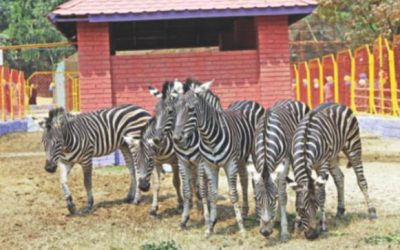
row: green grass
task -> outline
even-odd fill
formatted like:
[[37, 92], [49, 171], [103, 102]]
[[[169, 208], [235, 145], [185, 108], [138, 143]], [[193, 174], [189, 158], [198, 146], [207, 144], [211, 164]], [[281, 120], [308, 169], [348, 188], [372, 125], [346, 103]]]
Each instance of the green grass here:
[[400, 233], [396, 232], [397, 233], [390, 233], [386, 235], [378, 235], [368, 236], [363, 238], [364, 243], [370, 244], [374, 244], [387, 243], [391, 243], [400, 244]]

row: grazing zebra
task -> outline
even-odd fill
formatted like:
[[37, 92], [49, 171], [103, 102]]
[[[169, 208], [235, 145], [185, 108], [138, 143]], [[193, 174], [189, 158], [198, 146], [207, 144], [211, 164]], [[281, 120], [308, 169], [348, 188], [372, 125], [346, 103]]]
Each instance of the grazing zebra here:
[[180, 182], [178, 165], [172, 141], [167, 138], [160, 143], [155, 144], [152, 138], [158, 134], [155, 128], [155, 120], [153, 117], [148, 123], [142, 134], [141, 139], [136, 140], [130, 136], [125, 136], [124, 139], [127, 144], [134, 147], [134, 158], [137, 170], [140, 190], [146, 192], [150, 189], [150, 178], [153, 177], [153, 200], [150, 214], [153, 216], [157, 216], [158, 204], [158, 199], [160, 188], [160, 176], [162, 169], [162, 164], [170, 164], [173, 172], [173, 184], [177, 194], [178, 209], [182, 209], [183, 205], [183, 201], [180, 189]]
[[[286, 179], [289, 169], [289, 164], [291, 161], [291, 155], [292, 139], [297, 125], [305, 115], [309, 112], [309, 108], [302, 102], [289, 100], [284, 100], [277, 103], [267, 110], [263, 118], [257, 123], [255, 135], [255, 146], [256, 158], [255, 165], [249, 165], [247, 170], [252, 174], [255, 192], [257, 212], [260, 218], [260, 233], [265, 236], [269, 236], [272, 232], [274, 221], [276, 197], [278, 194], [280, 210], [278, 210], [281, 216], [281, 240], [286, 241], [290, 238], [287, 226], [286, 207], [287, 200], [286, 185]], [[276, 189], [275, 183], [270, 174], [277, 171], [278, 192]], [[284, 167], [277, 168], [283, 161]]]
[[209, 90], [212, 82], [208, 82], [196, 87], [194, 90], [190, 90], [180, 97], [175, 105], [176, 115], [176, 121], [173, 135], [174, 143], [178, 144], [183, 141], [187, 140], [187, 136], [192, 134], [197, 130], [200, 137], [200, 150], [201, 156], [200, 169], [204, 169], [204, 173], [207, 178], [208, 189], [209, 191], [208, 196], [210, 203], [210, 213], [208, 208], [205, 183], [201, 175], [200, 178], [203, 185], [201, 186], [204, 216], [207, 227], [206, 234], [211, 234], [217, 221], [217, 209], [216, 205], [217, 197], [218, 176], [219, 168], [223, 167], [226, 173], [228, 179], [230, 198], [233, 205], [237, 221], [241, 232], [245, 232], [242, 217], [238, 203], [238, 196], [236, 186], [237, 173], [238, 174], [247, 172], [245, 166], [248, 158], [254, 148], [253, 146], [254, 128], [251, 124], [249, 117], [244, 114], [241, 110], [234, 110], [220, 111], [208, 104], [202, 94]]
[[44, 130], [42, 140], [47, 157], [45, 168], [48, 172], [55, 172], [58, 164], [61, 168], [60, 179], [69, 212], [73, 215], [76, 211], [67, 183], [68, 175], [73, 165], [77, 163], [82, 166], [84, 177], [84, 183], [87, 193], [87, 206], [83, 212], [89, 212], [92, 208], [93, 204], [92, 185], [91, 181], [92, 173], [92, 158], [109, 154], [119, 148], [121, 150], [130, 173], [131, 181], [128, 194], [126, 201], [130, 202], [139, 200], [139, 192], [136, 194], [136, 176], [132, 154], [132, 149], [124, 142], [123, 137], [129, 135], [136, 139], [140, 139], [141, 131], [146, 125], [151, 116], [143, 109], [139, 107], [131, 105], [124, 105], [111, 108], [99, 110], [94, 112], [85, 113], [75, 116], [71, 115], [61, 108], [54, 109], [49, 112], [49, 117], [40, 123]]
[[[307, 239], [313, 239], [318, 237], [316, 218], [316, 210], [320, 206], [321, 214], [321, 230], [326, 231], [326, 221], [324, 205], [325, 201], [325, 190], [324, 185], [328, 176], [329, 171], [332, 176], [336, 176], [335, 182], [338, 194], [338, 201], [337, 216], [341, 216], [345, 212], [344, 203], [344, 175], [340, 170], [338, 164], [338, 155], [342, 150], [349, 160], [347, 167], [353, 167], [355, 172], [359, 186], [367, 203], [370, 219], [377, 219], [376, 210], [373, 206], [368, 195], [367, 182], [364, 175], [362, 159], [361, 144], [358, 122], [352, 111], [345, 106], [331, 103], [327, 103], [321, 105], [311, 112], [301, 121], [296, 130], [293, 140], [292, 153], [293, 151], [293, 166], [295, 181], [290, 184], [297, 193], [296, 202], [296, 209], [303, 225], [306, 230], [305, 235]], [[313, 169], [317, 171], [318, 176], [317, 180], [313, 180], [311, 173]]]
[[[183, 183], [183, 197], [184, 203], [181, 222], [180, 223], [181, 228], [186, 228], [189, 217], [189, 212], [192, 200], [192, 193], [196, 191], [197, 199], [197, 208], [201, 210], [201, 204], [200, 193], [198, 190], [198, 178], [200, 169], [198, 167], [200, 161], [199, 144], [199, 134], [195, 131], [184, 140], [178, 143], [174, 143], [174, 147], [178, 161], [180, 175]], [[163, 87], [163, 91], [159, 92], [156, 88], [152, 87], [150, 89], [150, 93], [158, 99], [155, 110], [156, 116], [156, 130], [160, 133], [152, 138], [154, 144], [160, 144], [172, 140], [172, 130], [175, 124], [175, 104], [178, 95], [199, 85], [200, 82], [188, 78], [184, 84], [177, 81], [165, 83]], [[204, 99], [217, 110], [222, 110], [221, 106], [219, 102], [219, 98], [210, 91], [208, 91], [203, 94]]]

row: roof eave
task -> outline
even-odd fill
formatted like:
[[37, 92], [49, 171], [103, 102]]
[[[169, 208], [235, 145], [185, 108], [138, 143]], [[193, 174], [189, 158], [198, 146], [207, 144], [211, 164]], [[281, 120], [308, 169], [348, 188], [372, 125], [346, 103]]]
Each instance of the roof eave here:
[[117, 14], [119, 13], [111, 14], [91, 14], [79, 17], [73, 16], [63, 16], [52, 13], [49, 16], [53, 23], [72, 22], [113, 22], [136, 21], [165, 20], [181, 19], [202, 18], [234, 17], [245, 16], [266, 16], [289, 15], [306, 15], [312, 13], [317, 5], [309, 5], [307, 6], [277, 7], [242, 9], [205, 10], [183, 11], [152, 12]]

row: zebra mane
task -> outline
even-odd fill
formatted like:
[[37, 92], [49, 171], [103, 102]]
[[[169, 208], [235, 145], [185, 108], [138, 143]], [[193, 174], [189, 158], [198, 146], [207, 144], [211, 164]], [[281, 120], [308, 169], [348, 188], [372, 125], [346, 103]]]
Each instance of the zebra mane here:
[[[186, 93], [191, 90], [194, 90], [195, 88], [195, 87], [199, 86], [203, 84], [204, 83], [200, 81], [195, 79], [189, 78], [187, 78], [183, 86], [183, 90], [185, 94]], [[206, 95], [210, 95], [218, 102], [220, 102], [220, 98], [209, 89], [208, 90], [206, 93]]]
[[187, 78], [183, 86], [183, 89], [184, 93], [188, 92], [190, 90], [195, 88], [193, 87], [199, 86], [203, 83], [202, 82], [198, 80], [190, 78]]
[[155, 120], [155, 117], [152, 117], [152, 118], [148, 120], [145, 126], [142, 130], [141, 132], [141, 136], [140, 136], [143, 140], [144, 138], [144, 134], [145, 136], [146, 132], [153, 129], [155, 122], [156, 118]]
[[313, 117], [317, 112], [317, 108], [316, 110], [312, 110], [309, 114], [308, 120], [305, 125], [305, 128], [303, 140], [303, 154], [305, 167], [305, 171], [307, 175], [309, 182], [308, 181], [309, 187], [312, 183], [312, 177], [307, 166], [307, 139], [310, 127], [311, 122]]
[[48, 130], [52, 127], [59, 127], [63, 126], [66, 122], [70, 121], [74, 116], [68, 113], [64, 108], [60, 107], [61, 108], [55, 108], [50, 110], [49, 113], [49, 117], [45, 119], [46, 124], [45, 125]]
[[[268, 138], [267, 139], [268, 135], [267, 129], [268, 127], [268, 121], [271, 114], [271, 110], [269, 107], [265, 113], [265, 117], [263, 125], [263, 134], [264, 132], [263, 139], [263, 145], [265, 146], [267, 142]], [[264, 160], [263, 172], [262, 174], [265, 181], [265, 177], [269, 177], [271, 173], [269, 171], [267, 164], [267, 150], [265, 147], [264, 150], [263, 156]]]
[[170, 93], [174, 90], [174, 81], [170, 81], [168, 80], [164, 82], [162, 89], [162, 96], [163, 100], [168, 97]]

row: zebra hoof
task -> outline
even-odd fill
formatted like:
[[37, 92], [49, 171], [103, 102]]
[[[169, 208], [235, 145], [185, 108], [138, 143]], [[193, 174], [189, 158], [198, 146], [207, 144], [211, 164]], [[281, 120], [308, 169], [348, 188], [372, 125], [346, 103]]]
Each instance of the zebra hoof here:
[[152, 209], [150, 212], [150, 215], [153, 217], [157, 217], [157, 210], [156, 209]]
[[248, 213], [249, 209], [248, 207], [243, 207], [242, 211], [241, 215], [242, 213], [242, 217], [248, 217]]
[[183, 230], [187, 229], [187, 223], [189, 220], [189, 216], [188, 216], [182, 220], [180, 224], [180, 228]]
[[128, 196], [124, 198], [123, 201], [125, 203], [132, 203], [134, 199], [133, 197]]
[[288, 242], [290, 239], [290, 235], [287, 233], [283, 234], [281, 234], [280, 239], [282, 242]]
[[337, 208], [336, 218], [339, 219], [343, 217], [345, 212], [345, 208]]
[[206, 238], [207, 238], [211, 237], [212, 233], [212, 231], [208, 229], [204, 232], [206, 233], [204, 234]]
[[376, 220], [378, 218], [376, 213], [376, 209], [374, 208], [369, 208], [368, 211], [369, 212], [369, 216], [370, 220]]
[[141, 201], [139, 200], [134, 200], [132, 203], [135, 205], [139, 205]]
[[74, 204], [70, 205], [69, 203], [67, 207], [68, 208], [70, 215], [75, 215], [76, 213], [76, 208]]
[[179, 211], [182, 211], [184, 207], [185, 206], [181, 203], [178, 203], [177, 208]]

